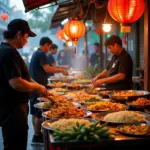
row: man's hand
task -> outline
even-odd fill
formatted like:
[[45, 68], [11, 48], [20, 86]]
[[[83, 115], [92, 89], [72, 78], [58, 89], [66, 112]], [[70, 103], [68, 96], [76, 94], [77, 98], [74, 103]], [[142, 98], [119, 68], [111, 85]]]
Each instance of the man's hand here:
[[62, 68], [67, 69], [69, 68], [69, 65], [62, 65]]
[[104, 79], [99, 79], [101, 80], [98, 80], [93, 83], [94, 87], [101, 87], [103, 83], [104, 85], [104, 82], [105, 84]]
[[92, 83], [94, 84], [98, 79], [98, 76], [96, 76], [96, 77], [92, 79]]

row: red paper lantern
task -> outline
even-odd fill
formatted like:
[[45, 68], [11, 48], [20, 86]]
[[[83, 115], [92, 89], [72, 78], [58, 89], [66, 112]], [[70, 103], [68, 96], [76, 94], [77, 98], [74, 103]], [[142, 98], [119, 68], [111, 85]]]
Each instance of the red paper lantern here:
[[141, 17], [144, 11], [145, 7], [145, 5], [144, 0], [109, 0], [108, 3], [108, 11], [111, 17], [115, 20], [121, 23], [121, 32], [130, 32], [131, 30], [131, 29], [130, 25]]
[[3, 21], [4, 19], [4, 21], [8, 19], [8, 15], [6, 13], [2, 13], [4, 14], [0, 14], [2, 15], [0, 16]]
[[70, 37], [74, 45], [75, 43], [75, 46], [78, 42], [78, 39], [84, 35], [85, 31], [85, 27], [84, 23], [83, 23], [77, 19], [75, 18], [69, 21], [69, 22], [64, 25], [64, 31], [68, 37]]
[[62, 40], [69, 41], [70, 39], [65, 33], [63, 29], [62, 29], [60, 30], [56, 33], [56, 35], [57, 37]]

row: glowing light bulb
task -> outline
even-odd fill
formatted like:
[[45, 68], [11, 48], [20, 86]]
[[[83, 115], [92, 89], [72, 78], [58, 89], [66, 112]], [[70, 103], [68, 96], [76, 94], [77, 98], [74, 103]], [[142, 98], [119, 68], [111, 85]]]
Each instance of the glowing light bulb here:
[[111, 28], [111, 24], [103, 24], [103, 28], [104, 32], [110, 32]]
[[71, 31], [74, 33], [78, 32], [77, 31], [77, 27], [76, 26], [72, 26]]
[[73, 45], [72, 41], [68, 41], [67, 44], [69, 47], [73, 46]]

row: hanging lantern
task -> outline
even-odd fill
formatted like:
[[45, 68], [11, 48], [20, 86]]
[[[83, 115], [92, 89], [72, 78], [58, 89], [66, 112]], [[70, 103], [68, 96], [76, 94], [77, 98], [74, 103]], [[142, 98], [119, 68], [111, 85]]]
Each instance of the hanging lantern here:
[[85, 31], [85, 27], [84, 23], [83, 23], [77, 19], [75, 18], [69, 21], [69, 22], [65, 24], [64, 29], [64, 31], [69, 38], [70, 36], [70, 38], [75, 46], [76, 45], [78, 44], [78, 39], [84, 35]]
[[144, 0], [109, 0], [108, 3], [108, 11], [111, 17], [118, 22], [120, 22], [121, 26], [121, 32], [131, 32], [131, 23], [132, 23], [138, 20], [142, 15], [144, 11], [145, 7], [145, 5]]
[[5, 13], [4, 13], [0, 15], [1, 19], [5, 21], [6, 20], [8, 19], [8, 15]]
[[60, 30], [56, 33], [56, 36], [61, 40], [69, 41], [70, 39], [65, 33], [63, 29], [62, 29]]

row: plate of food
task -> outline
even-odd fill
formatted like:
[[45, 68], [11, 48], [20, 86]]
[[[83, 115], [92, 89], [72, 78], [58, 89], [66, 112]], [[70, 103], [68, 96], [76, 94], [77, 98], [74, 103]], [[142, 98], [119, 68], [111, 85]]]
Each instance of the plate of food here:
[[112, 112], [107, 114], [103, 116], [98, 117], [100, 118], [97, 117], [97, 118], [101, 123], [105, 123], [107, 122], [109, 124], [114, 125], [129, 124], [144, 123], [146, 122], [146, 118], [145, 120], [146, 117], [145, 113], [134, 111], [119, 111], [117, 112]]
[[79, 103], [83, 103], [89, 100], [89, 101], [93, 101], [100, 100], [101, 97], [98, 95], [94, 95], [86, 93], [84, 90], [79, 90], [81, 91], [68, 92], [67, 94], [63, 95], [68, 98], [73, 100], [74, 101], [78, 102]]
[[98, 102], [93, 103], [95, 104], [90, 104], [85, 106], [87, 110], [94, 112], [103, 112], [103, 111], [107, 112], [108, 110], [108, 112], [121, 111], [129, 109], [125, 106], [127, 105], [116, 103], [115, 103], [107, 101], [100, 101]]
[[103, 90], [105, 91], [101, 90], [103, 91], [97, 91], [97, 95], [98, 94], [104, 98], [109, 98], [109, 94], [113, 91]]
[[72, 81], [75, 83], [84, 84], [89, 84], [93, 81], [90, 79], [80, 79]]
[[38, 97], [37, 100], [43, 102], [53, 101], [53, 98], [51, 97], [47, 98], [49, 97]]
[[84, 124], [88, 127], [89, 126], [93, 123], [94, 123], [98, 122], [96, 120], [88, 119], [87, 118], [83, 119], [69, 118], [71, 119], [57, 119], [44, 121], [42, 124], [42, 127], [49, 130], [53, 131], [57, 129], [62, 130], [60, 131], [68, 130], [72, 129], [72, 126], [75, 126], [78, 121], [78, 123], [79, 125]]
[[137, 100], [130, 102], [125, 103], [130, 107], [133, 108], [138, 108], [136, 109], [140, 108], [143, 108], [150, 107], [150, 100], [149, 100], [145, 98], [138, 98]]
[[85, 105], [88, 105], [93, 103], [101, 101], [100, 100], [100, 98], [98, 97], [93, 97], [91, 98], [82, 100], [78, 103]]
[[77, 83], [67, 83], [66, 86], [68, 89], [81, 89], [81, 85]]
[[116, 131], [121, 132], [119, 133], [124, 134], [130, 136], [146, 136], [150, 137], [150, 128], [146, 125], [148, 124], [142, 123], [138, 123], [140, 124], [126, 125], [121, 125], [116, 128]]
[[34, 107], [41, 109], [49, 109], [53, 106], [53, 102], [49, 101], [47, 102], [42, 102], [34, 104]]
[[58, 88], [66, 88], [67, 87], [67, 83], [64, 83], [60, 81], [58, 82], [53, 82], [55, 81], [52, 82], [48, 84], [47, 83], [47, 87], [48, 87], [55, 88], [53, 87]]
[[43, 112], [42, 115], [44, 118], [52, 119], [63, 118], [86, 118], [91, 116], [92, 114], [92, 112], [85, 110], [79, 109], [81, 108], [74, 107], [75, 109], [73, 110], [69, 108], [67, 109], [61, 110], [63, 109], [58, 110], [60, 109], [56, 110], [56, 108], [54, 111], [53, 107], [50, 111]]
[[104, 91], [106, 89], [104, 88], [94, 88], [90, 87], [90, 88], [85, 89], [85, 93], [86, 92], [89, 94], [96, 94], [100, 91]]
[[51, 76], [51, 77], [47, 79], [50, 81], [70, 81], [74, 79], [74, 77], [72, 76]]
[[134, 100], [140, 97], [144, 97], [150, 95], [150, 92], [146, 91], [134, 90], [122, 90], [118, 91], [114, 91], [111, 93], [109, 93], [109, 96], [111, 100], [114, 100], [122, 102], [132, 100]]
[[55, 92], [69, 92], [69, 90], [65, 88], [56, 88], [52, 89], [57, 91]]

